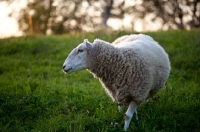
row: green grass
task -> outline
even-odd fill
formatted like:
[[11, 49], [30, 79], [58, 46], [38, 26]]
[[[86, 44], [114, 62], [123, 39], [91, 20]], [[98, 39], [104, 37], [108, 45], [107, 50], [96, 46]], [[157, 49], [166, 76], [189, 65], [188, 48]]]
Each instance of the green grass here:
[[[63, 73], [61, 67], [69, 52], [86, 38], [92, 42], [96, 37], [110, 42], [122, 35], [132, 33], [130, 32], [115, 32], [117, 33], [71, 34], [59, 36], [30, 36], [18, 38], [12, 38], [0, 40], [0, 131], [5, 132], [54, 132], [61, 132], [65, 131], [70, 132], [110, 132], [123, 131], [124, 119], [124, 112], [119, 113], [117, 107], [106, 94], [104, 90], [97, 79], [94, 79], [92, 75], [85, 70], [69, 75]], [[172, 70], [166, 88], [157, 94], [154, 99], [150, 99], [148, 103], [141, 105], [138, 109], [139, 121], [134, 118], [132, 120], [129, 131], [142, 132], [196, 132], [200, 132], [200, 41], [200, 31], [169, 31], [165, 32], [145, 33], [151, 36], [165, 48], [169, 55], [171, 62]]]

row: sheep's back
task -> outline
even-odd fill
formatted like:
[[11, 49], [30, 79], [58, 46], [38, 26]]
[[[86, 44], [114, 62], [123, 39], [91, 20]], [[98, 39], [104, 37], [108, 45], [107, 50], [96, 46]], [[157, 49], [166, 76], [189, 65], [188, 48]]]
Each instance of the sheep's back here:
[[138, 35], [131, 35], [123, 37], [121, 37], [123, 41], [121, 41], [114, 46], [116, 47], [123, 50], [127, 50], [129, 49], [133, 51], [133, 53], [140, 54], [141, 58], [142, 59], [146, 59], [146, 62], [150, 65], [161, 65], [167, 67], [169, 70], [170, 66], [170, 65], [167, 53], [165, 51], [159, 44], [150, 37], [146, 35], [140, 34]]

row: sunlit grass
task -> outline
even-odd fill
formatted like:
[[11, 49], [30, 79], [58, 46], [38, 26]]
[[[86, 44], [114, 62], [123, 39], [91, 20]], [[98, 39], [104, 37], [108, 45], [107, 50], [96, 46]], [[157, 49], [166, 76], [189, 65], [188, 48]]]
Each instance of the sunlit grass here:
[[[30, 36], [19, 38], [13, 38], [0, 40], [0, 131], [17, 131], [21, 132], [26, 131], [32, 131], [36, 132], [41, 131], [65, 131], [70, 132], [74, 131], [79, 132], [85, 131], [96, 132], [110, 132], [123, 131], [124, 119], [123, 115], [125, 111], [121, 113], [118, 112], [117, 106], [107, 95], [97, 79], [94, 79], [92, 75], [85, 70], [80, 72], [69, 75], [64, 74], [61, 69], [62, 65], [68, 54], [73, 48], [87, 38], [92, 42], [95, 38], [99, 38], [111, 42], [118, 37], [125, 34], [129, 34], [132, 32], [117, 32], [115, 33], [73, 34], [58, 36]], [[200, 129], [200, 78], [200, 31], [168, 31], [166, 32], [147, 33], [165, 48], [169, 55], [171, 62], [172, 70], [165, 89], [160, 92], [152, 99], [150, 99], [148, 103], [141, 105], [138, 109], [139, 120], [138, 121], [133, 117], [129, 131], [144, 131], [153, 132], [161, 131], [165, 132], [172, 131], [199, 131]]]

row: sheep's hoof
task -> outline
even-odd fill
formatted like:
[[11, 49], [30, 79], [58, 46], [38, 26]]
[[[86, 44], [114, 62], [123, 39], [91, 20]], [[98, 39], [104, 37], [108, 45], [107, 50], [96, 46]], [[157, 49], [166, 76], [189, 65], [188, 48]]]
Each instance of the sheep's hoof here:
[[124, 131], [127, 131], [128, 129], [128, 127], [126, 126], [124, 126]]

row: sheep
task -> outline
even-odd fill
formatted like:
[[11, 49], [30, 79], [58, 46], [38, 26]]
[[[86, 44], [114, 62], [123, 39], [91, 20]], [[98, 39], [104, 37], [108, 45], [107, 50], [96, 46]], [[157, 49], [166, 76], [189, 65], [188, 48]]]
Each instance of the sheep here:
[[149, 36], [142, 34], [137, 35], [129, 35], [123, 36], [117, 39], [111, 43], [98, 39], [94, 40], [93, 44], [86, 39], [82, 43], [72, 50], [65, 61], [63, 65], [63, 71], [68, 74], [85, 69], [86, 69], [95, 76], [94, 77], [98, 78], [107, 93], [112, 99], [115, 102], [119, 104], [119, 110], [121, 111], [122, 108], [121, 105], [127, 105], [128, 108], [125, 114], [125, 119], [124, 130], [126, 131], [129, 127], [133, 115], [135, 112], [137, 120], [137, 112], [136, 110], [138, 106], [146, 102], [148, 98], [150, 98], [163, 88], [166, 83], [169, 76], [170, 70], [170, 63], [168, 55], [162, 47], [155, 41]]

